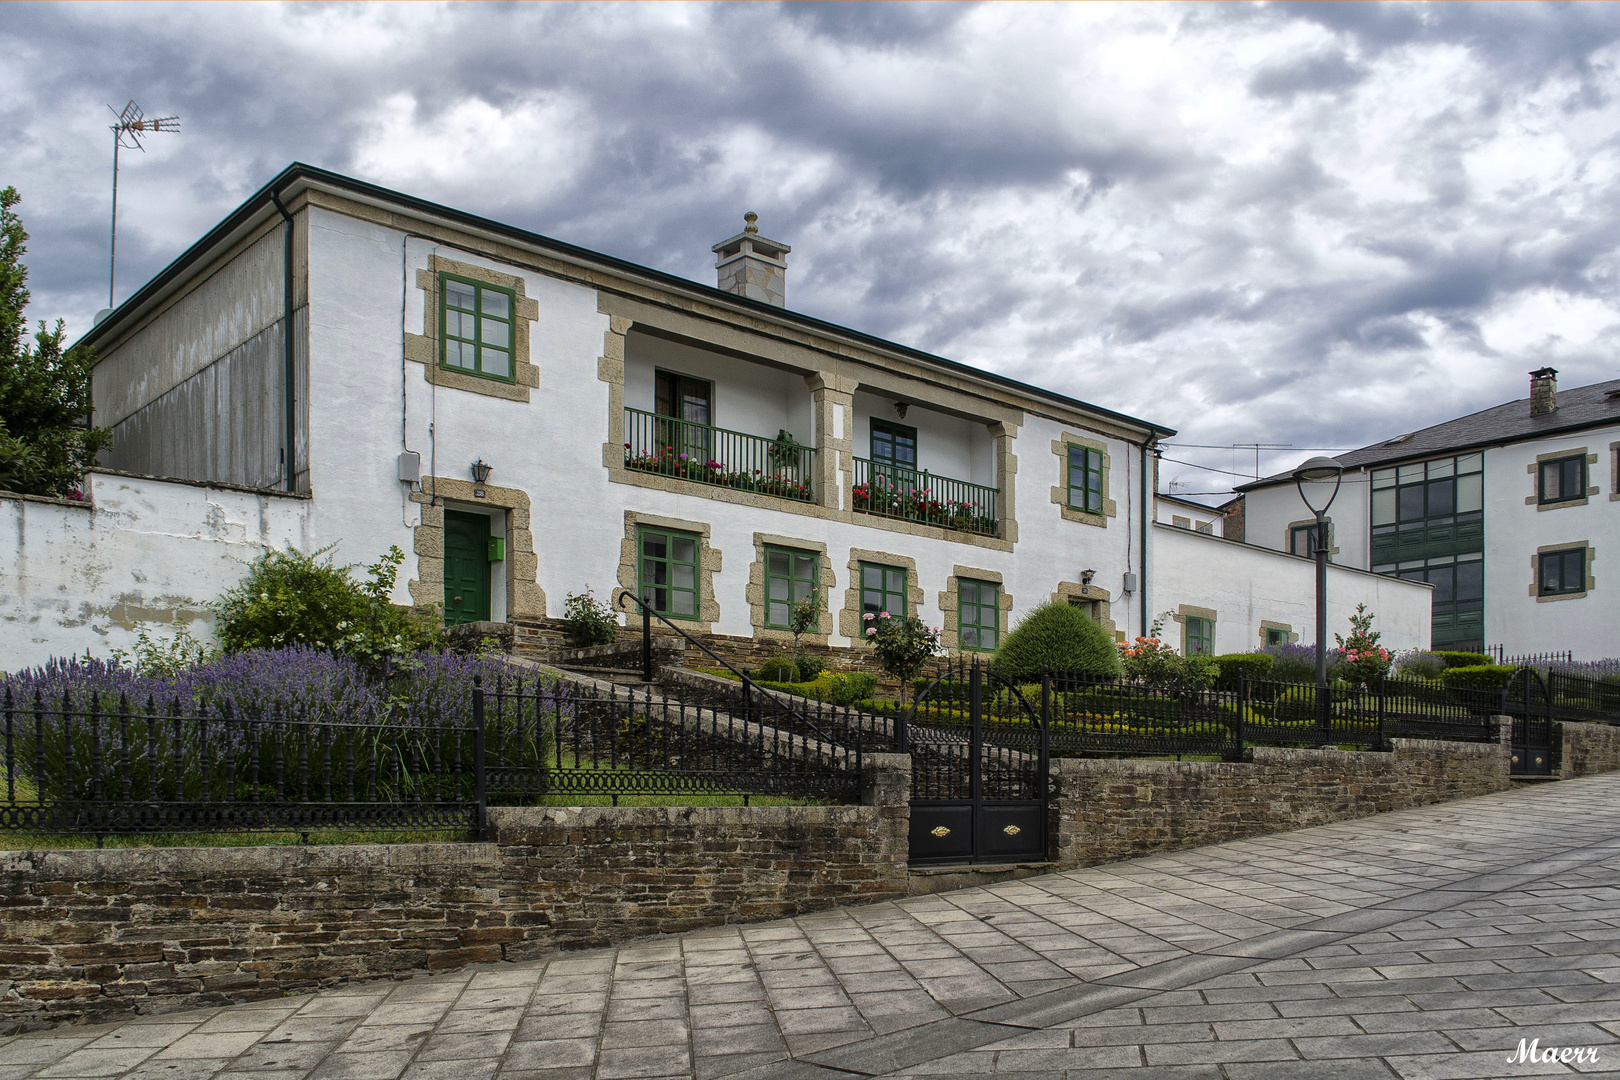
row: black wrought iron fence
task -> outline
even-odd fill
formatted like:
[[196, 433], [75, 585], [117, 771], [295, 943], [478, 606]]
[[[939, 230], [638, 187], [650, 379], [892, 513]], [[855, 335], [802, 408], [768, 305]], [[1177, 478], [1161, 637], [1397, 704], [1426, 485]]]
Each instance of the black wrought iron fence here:
[[1551, 714], [1557, 719], [1592, 721], [1620, 724], [1620, 683], [1582, 677], [1560, 671], [1555, 667], [1546, 673], [1547, 692]]
[[796, 796], [835, 802], [859, 798], [862, 741], [873, 718], [825, 706], [810, 713], [728, 692], [677, 694], [549, 680], [500, 680], [473, 689], [470, 718], [423, 716], [397, 706], [383, 722], [363, 723], [291, 704], [241, 714], [227, 702], [105, 700], [97, 693], [19, 700], [9, 686], [0, 698], [0, 773], [3, 777], [0, 830], [44, 833], [309, 832], [342, 829], [483, 831], [488, 805], [530, 805], [579, 796], [716, 794]]
[[804, 796], [817, 800], [846, 801], [859, 798], [864, 730], [859, 713], [825, 706], [816, 711], [814, 728], [804, 724], [799, 712], [727, 688], [659, 690], [569, 682], [540, 687], [496, 687], [482, 697], [503, 718], [489, 735], [497, 751], [509, 740], [535, 740], [542, 749], [537, 763], [513, 768], [502, 760], [490, 767], [490, 798], [589, 795], [618, 797], [628, 795], [735, 795]]

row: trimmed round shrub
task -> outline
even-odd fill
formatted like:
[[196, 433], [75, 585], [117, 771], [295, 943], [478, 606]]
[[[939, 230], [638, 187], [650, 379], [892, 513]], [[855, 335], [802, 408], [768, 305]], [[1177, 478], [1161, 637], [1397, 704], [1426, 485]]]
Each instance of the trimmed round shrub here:
[[1118, 677], [1122, 672], [1118, 651], [1110, 634], [1076, 607], [1064, 602], [1049, 602], [1031, 611], [1003, 640], [994, 657], [994, 665], [1005, 676], [1017, 682], [1037, 680], [1047, 668], [1055, 672]]
[[1213, 657], [1219, 666], [1215, 684], [1217, 689], [1232, 690], [1237, 688], [1240, 679], [1255, 680], [1266, 680], [1272, 678], [1275, 661], [1274, 657], [1265, 653], [1248, 653], [1244, 654], [1230, 654]]
[[1446, 669], [1494, 666], [1494, 658], [1482, 653], [1455, 651], [1434, 650], [1432, 654], [1444, 662]]

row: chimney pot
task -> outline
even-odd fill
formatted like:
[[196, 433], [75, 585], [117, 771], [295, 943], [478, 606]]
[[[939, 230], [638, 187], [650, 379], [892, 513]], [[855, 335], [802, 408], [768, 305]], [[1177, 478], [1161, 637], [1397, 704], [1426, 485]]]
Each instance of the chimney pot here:
[[1544, 367], [1530, 372], [1531, 379], [1530, 412], [1533, 417], [1556, 411], [1557, 406], [1556, 394], [1557, 390], [1556, 381], [1557, 370], [1551, 367]]
[[745, 231], [712, 246], [717, 258], [718, 289], [785, 308], [786, 254], [792, 250], [789, 246], [760, 236], [757, 224], [758, 216], [753, 210], [744, 214]]

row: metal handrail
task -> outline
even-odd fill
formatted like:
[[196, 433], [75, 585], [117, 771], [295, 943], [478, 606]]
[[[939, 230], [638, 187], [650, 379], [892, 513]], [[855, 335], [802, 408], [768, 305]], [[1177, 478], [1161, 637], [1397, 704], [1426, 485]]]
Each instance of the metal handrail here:
[[[745, 706], [752, 700], [751, 695], [757, 691], [804, 723], [807, 729], [829, 744], [837, 745], [835, 740], [789, 702], [784, 702], [757, 685], [748, 675], [731, 664], [656, 610], [644, 599], [627, 590], [621, 590], [617, 606], [623, 609], [623, 601], [627, 598], [640, 605], [643, 617], [643, 681], [652, 682], [650, 635], [651, 618], [657, 618], [686, 641], [696, 646], [710, 658], [738, 677], [743, 683]], [[858, 762], [862, 748], [857, 739], [856, 753]]]

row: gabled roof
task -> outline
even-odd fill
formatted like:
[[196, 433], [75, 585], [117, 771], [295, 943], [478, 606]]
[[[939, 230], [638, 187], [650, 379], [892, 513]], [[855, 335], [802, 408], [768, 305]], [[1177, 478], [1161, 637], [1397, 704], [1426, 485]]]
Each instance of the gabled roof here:
[[756, 315], [793, 324], [823, 335], [838, 337], [1075, 409], [1083, 410], [1144, 431], [1149, 440], [1175, 435], [1175, 430], [1023, 382], [832, 323], [494, 221], [304, 163], [294, 162], [253, 195], [85, 334], [77, 343], [92, 345], [143, 312], [207, 263], [217, 249], [265, 218], [279, 216], [274, 202], [312, 185], [341, 192], [374, 204], [392, 205], [427, 218], [507, 239], [575, 263], [646, 281], [678, 293], [695, 294], [709, 302], [742, 309]]
[[[1336, 456], [1334, 460], [1351, 469], [1424, 459], [1441, 454], [1538, 439], [1597, 426], [1620, 424], [1620, 379], [1557, 391], [1557, 409], [1532, 417], [1528, 398], [1516, 400]], [[1292, 482], [1291, 470], [1235, 487], [1240, 492], [1281, 483]]]

